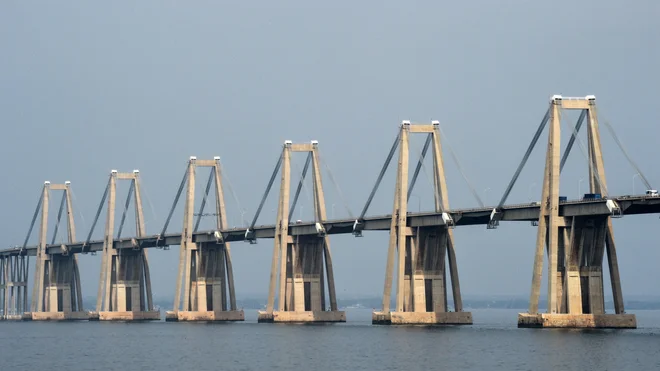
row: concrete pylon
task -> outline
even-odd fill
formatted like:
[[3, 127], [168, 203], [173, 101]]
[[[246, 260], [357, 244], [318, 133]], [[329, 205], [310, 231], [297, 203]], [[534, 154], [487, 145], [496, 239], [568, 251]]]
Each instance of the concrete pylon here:
[[52, 184], [47, 181], [44, 185], [41, 197], [28, 236], [31, 231], [40, 208], [41, 210], [41, 218], [39, 236], [39, 242], [37, 248], [30, 318], [34, 320], [84, 320], [90, 318], [89, 312], [83, 310], [81, 291], [81, 284], [76, 254], [68, 254], [67, 244], [60, 244], [60, 254], [49, 254], [47, 247], [48, 221], [50, 201], [50, 190], [57, 190], [63, 191], [51, 246], [55, 244], [59, 226], [64, 210], [66, 210], [67, 238], [67, 243], [71, 244], [75, 242], [75, 230], [70, 185], [68, 181], [63, 184]]
[[[587, 119], [588, 154], [589, 162], [588, 173], [590, 198], [607, 197], [607, 189], [595, 100], [594, 96], [575, 98], [552, 96], [547, 117], [550, 126], [540, 210], [530, 301], [528, 313], [519, 314], [518, 327], [620, 328], [636, 328], [636, 317], [632, 314], [625, 314], [611, 218], [620, 215], [620, 210], [613, 200], [606, 201], [613, 214], [608, 216], [559, 216], [560, 192], [560, 171], [565, 159], [560, 159], [560, 140], [561, 110], [581, 110], [582, 114], [569, 145], [574, 141], [585, 115]], [[615, 310], [614, 314], [605, 314], [602, 265], [605, 252], [607, 253]], [[538, 308], [545, 247], [548, 255], [548, 304], [547, 313], [538, 313]]]
[[0, 309], [2, 309], [2, 314], [0, 320], [27, 320], [31, 319], [30, 313], [25, 313], [27, 309], [28, 257], [19, 252], [17, 254], [0, 256]]
[[[401, 124], [399, 139], [399, 158], [393, 207], [382, 309], [372, 315], [372, 324], [427, 324], [431, 325], [472, 324], [471, 313], [463, 311], [452, 227], [454, 223], [447, 212], [449, 205], [440, 137], [439, 122], [433, 121], [431, 125], [411, 125], [409, 121], [405, 121]], [[410, 133], [426, 133], [430, 138], [432, 144], [435, 211], [442, 213], [444, 225], [434, 226], [409, 226], [407, 219], [408, 199], [410, 195], [408, 182], [409, 150], [409, 137]], [[446, 273], [447, 259], [448, 263], [454, 306], [454, 312], [448, 311]], [[397, 273], [396, 304], [394, 311], [390, 311], [390, 306], [395, 260]]]
[[[337, 305], [333, 270], [329, 239], [324, 230], [323, 223], [326, 219], [326, 211], [319, 160], [318, 141], [313, 141], [308, 144], [294, 144], [290, 141], [286, 141], [281, 155], [281, 183], [269, 288], [269, 293], [266, 311], [259, 311], [258, 322], [346, 322], [345, 312], [338, 310]], [[289, 236], [290, 211], [289, 207], [290, 197], [291, 152], [301, 152], [308, 153], [308, 162], [303, 173], [305, 175], [310, 159], [312, 167], [314, 214], [317, 235]], [[324, 267], [327, 274], [327, 280], [330, 308], [326, 308], [325, 298]], [[275, 310], [275, 297], [279, 300]], [[276, 295], [276, 284], [279, 283], [279, 289]]]
[[114, 245], [116, 190], [118, 180], [127, 180], [131, 182], [120, 224], [117, 238], [121, 238], [125, 218], [132, 198], [134, 203], [137, 238], [145, 236], [145, 230], [139, 176], [139, 171], [135, 170], [131, 173], [121, 173], [112, 169], [106, 191], [108, 201], [106, 223], [96, 309], [98, 313], [99, 320], [118, 321], [129, 321], [160, 320], [160, 310], [154, 310], [147, 251], [141, 248], [137, 239], [132, 238], [133, 249], [116, 249]]
[[[187, 189], [175, 297], [173, 310], [166, 313], [166, 321], [244, 321], [244, 311], [237, 309], [236, 304], [232, 262], [229, 242], [224, 241], [221, 230], [227, 230], [227, 219], [222, 182], [222, 175], [219, 156], [209, 160], [200, 160], [191, 156], [184, 182], [187, 178]], [[193, 235], [198, 227], [212, 183], [214, 183], [216, 229], [212, 241], [193, 241]], [[209, 167], [211, 171], [196, 224], [194, 222], [194, 210], [196, 171], [197, 167]]]

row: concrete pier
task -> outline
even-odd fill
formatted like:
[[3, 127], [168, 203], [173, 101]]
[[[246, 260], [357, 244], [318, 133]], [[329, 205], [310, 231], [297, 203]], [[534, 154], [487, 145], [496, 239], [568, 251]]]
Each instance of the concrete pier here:
[[80, 311], [74, 312], [38, 312], [26, 313], [25, 316], [29, 316], [30, 320], [37, 321], [73, 321], [88, 320], [92, 320], [98, 317], [94, 312]]
[[[463, 311], [453, 234], [453, 220], [443, 211], [449, 209], [449, 205], [440, 138], [439, 123], [435, 121], [430, 125], [412, 125], [407, 121], [403, 121], [397, 143], [400, 149], [393, 210], [392, 214], [383, 299], [383, 310], [372, 313], [372, 324], [406, 324], [415, 325], [446, 324], [472, 324], [472, 314]], [[435, 210], [444, 214], [440, 225], [409, 227], [407, 218], [408, 200], [428, 148], [432, 148], [433, 162]], [[427, 133], [427, 141], [422, 152], [412, 183], [408, 187], [409, 143], [409, 133]], [[449, 269], [455, 312], [448, 312], [447, 291], [447, 265]], [[396, 294], [396, 309], [390, 312], [390, 301], [396, 260], [397, 281]], [[384, 169], [390, 164], [386, 162]]]
[[275, 311], [271, 313], [263, 311], [258, 311], [258, 323], [308, 323], [315, 322], [313, 323], [334, 322], [346, 322], [346, 315], [344, 311]]
[[102, 321], [157, 321], [161, 319], [160, 311], [103, 311], [98, 313], [98, 319]]
[[22, 320], [24, 312], [30, 309], [28, 307], [27, 283], [28, 279], [27, 274], [28, 270], [27, 257], [23, 255], [8, 255], [4, 256], [0, 256], [0, 308], [3, 312], [0, 316], [0, 320]]
[[372, 312], [372, 324], [381, 325], [469, 325], [473, 324], [472, 315], [468, 312]]
[[[338, 310], [337, 306], [332, 258], [330, 247], [330, 242], [322, 223], [326, 220], [326, 209], [318, 153], [318, 142], [313, 141], [309, 144], [294, 144], [290, 141], [286, 141], [283, 147], [280, 162], [282, 169], [277, 225], [282, 226], [276, 230], [272, 260], [268, 300], [266, 310], [259, 313], [258, 323], [285, 322], [297, 323], [304, 322], [346, 322], [346, 313]], [[310, 164], [311, 164], [315, 227], [317, 235], [291, 237], [288, 232], [291, 216], [294, 210]], [[307, 160], [290, 210], [290, 200], [291, 154], [295, 152], [307, 153]], [[329, 309], [326, 303], [325, 284], [326, 277], [329, 301]], [[279, 164], [273, 175], [273, 180], [279, 169]], [[277, 309], [275, 309], [276, 296], [278, 301]], [[276, 294], [276, 287], [279, 282], [279, 289]]]
[[18, 314], [9, 314], [2, 316], [0, 316], [0, 321], [31, 321], [32, 317], [30, 312], [24, 312], [26, 313]]
[[636, 316], [632, 314], [552, 314], [542, 313], [536, 314], [520, 313], [518, 316], [518, 328], [601, 328], [632, 329], [637, 328]]
[[171, 322], [203, 321], [210, 322], [215, 322], [213, 321], [221, 322], [240, 321], [244, 321], [245, 319], [243, 310], [236, 310], [232, 311], [184, 311], [180, 312], [168, 311], [166, 313], [166, 321]]
[[[215, 184], [213, 195], [215, 199], [215, 222], [217, 230], [227, 229], [227, 221], [220, 158], [216, 157], [212, 160], [199, 160], [194, 156], [190, 158], [183, 184], [186, 183], [187, 189], [184, 210], [184, 219], [174, 304], [173, 310], [166, 313], [166, 321], [244, 321], [244, 312], [237, 309], [236, 304], [230, 244], [224, 240], [221, 233], [216, 233], [213, 240], [208, 242], [193, 242], [193, 234], [198, 228], [212, 185]], [[200, 167], [210, 168], [210, 173], [196, 222], [194, 216], [196, 170]], [[172, 211], [178, 201], [177, 195]]]
[[106, 189], [107, 201], [107, 215], [105, 235], [102, 256], [101, 272], [98, 291], [96, 310], [99, 320], [106, 321], [133, 321], [160, 320], [160, 312], [153, 309], [153, 303], [147, 251], [140, 246], [136, 239], [131, 238], [132, 249], [119, 250], [114, 247], [114, 232], [117, 180], [127, 180], [131, 183], [117, 233], [120, 238], [123, 229], [127, 210], [132, 200], [134, 204], [137, 238], [145, 236], [145, 230], [139, 178], [139, 171], [135, 170], [131, 173], [120, 173], [113, 169]]
[[[540, 129], [549, 122], [549, 133], [538, 227], [529, 311], [518, 316], [518, 326], [540, 328], [554, 327], [573, 328], [636, 328], [636, 319], [634, 315], [625, 313], [614, 237], [611, 218], [623, 215], [617, 202], [608, 199], [606, 203], [611, 213], [603, 215], [559, 215], [560, 193], [560, 172], [585, 117], [587, 125], [589, 160], [588, 168], [589, 194], [607, 198], [607, 190], [596, 108], [595, 97], [589, 96], [582, 98], [566, 98], [556, 95], [551, 98], [550, 105]], [[564, 155], [560, 153], [560, 122], [562, 109], [580, 110], [581, 114]], [[603, 275], [603, 259], [607, 253], [615, 314], [605, 314]], [[545, 250], [548, 257], [548, 313], [538, 313], [541, 280]]]
[[[44, 183], [43, 192], [37, 210], [41, 209], [41, 222], [39, 234], [39, 244], [36, 256], [33, 291], [32, 292], [31, 313], [24, 313], [23, 317], [38, 321], [57, 321], [88, 320], [90, 316], [89, 312], [83, 311], [80, 276], [77, 255], [69, 253], [69, 245], [75, 243], [76, 237], [70, 182], [62, 184], [52, 184], [48, 181]], [[52, 245], [56, 240], [62, 217], [66, 210], [67, 242], [59, 246], [60, 254], [48, 254], [47, 247], [48, 219], [50, 204], [50, 192], [55, 190], [63, 191], [62, 197], [51, 242]], [[29, 234], [34, 224], [34, 219]]]

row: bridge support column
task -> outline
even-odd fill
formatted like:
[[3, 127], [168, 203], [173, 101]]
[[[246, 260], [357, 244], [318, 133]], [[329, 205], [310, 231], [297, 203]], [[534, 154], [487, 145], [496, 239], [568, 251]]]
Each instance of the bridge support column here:
[[131, 173], [119, 173], [114, 169], [111, 173], [106, 192], [108, 200], [106, 226], [104, 241], [101, 272], [97, 300], [98, 319], [104, 321], [133, 321], [160, 320], [160, 311], [153, 308], [153, 304], [147, 251], [140, 247], [137, 239], [131, 239], [133, 249], [116, 249], [114, 245], [114, 235], [116, 196], [116, 186], [117, 180], [129, 180], [131, 184], [129, 190], [119, 228], [117, 238], [120, 239], [129, 205], [134, 194], [136, 233], [138, 238], [145, 235], [145, 231], [139, 177], [139, 171], [135, 170]]
[[[326, 213], [318, 153], [318, 144], [315, 140], [310, 144], [293, 144], [288, 140], [284, 145], [280, 162], [282, 166], [280, 194], [269, 288], [269, 294], [266, 310], [259, 312], [258, 322], [263, 323], [281, 322], [286, 323], [317, 322], [346, 322], [346, 312], [338, 310], [335, 290], [334, 277], [329, 239], [322, 224], [326, 217]], [[289, 236], [290, 216], [294, 209], [310, 162], [313, 170], [314, 215], [317, 234], [313, 235]], [[308, 158], [293, 204], [293, 208], [289, 211], [290, 187], [290, 161], [292, 152], [308, 152]], [[324, 269], [327, 274], [328, 295], [330, 303], [329, 308], [326, 307]], [[278, 302], [277, 310], [275, 310], [275, 300], [277, 296]], [[276, 286], [279, 281], [279, 289], [276, 295]]]
[[376, 311], [373, 315], [373, 324], [472, 324], [471, 312], [462, 312], [458, 282], [452, 284], [452, 293], [458, 294], [458, 300], [454, 299], [454, 311], [448, 311], [446, 272], [447, 262], [446, 258], [450, 250], [452, 255], [449, 259], [450, 275], [454, 273], [456, 263], [449, 229], [442, 226], [409, 228], [406, 237], [403, 288], [403, 308], [389, 313]]
[[[244, 311], [237, 309], [236, 304], [232, 262], [229, 243], [224, 241], [220, 231], [227, 228], [227, 221], [221, 175], [220, 158], [216, 157], [212, 160], [201, 160], [191, 157], [184, 181], [187, 181], [187, 196], [185, 204], [183, 234], [182, 233], [174, 309], [166, 313], [166, 321], [244, 321]], [[208, 242], [193, 242], [193, 234], [198, 228], [212, 183], [215, 183], [214, 193], [216, 200], [216, 232], [213, 240]], [[194, 198], [196, 171], [196, 167], [210, 167], [211, 171], [197, 221], [194, 225]], [[175, 201], [175, 207], [178, 200], [178, 195]]]
[[0, 256], [0, 309], [2, 309], [2, 314], [0, 320], [28, 320], [32, 318], [26, 313], [28, 309], [27, 304], [27, 287], [28, 265], [28, 258], [24, 255], [10, 255], [6, 256]]
[[[463, 311], [458, 272], [452, 227], [453, 222], [445, 210], [449, 209], [447, 190], [440, 138], [439, 124], [436, 120], [430, 125], [412, 125], [404, 120], [399, 136], [399, 146], [400, 150], [389, 243], [382, 311], [374, 312], [372, 316], [372, 324], [396, 324], [449, 325], [472, 324], [471, 313]], [[435, 211], [443, 213], [443, 225], [433, 226], [409, 226], [407, 219], [407, 205], [410, 194], [408, 183], [408, 164], [409, 160], [408, 147], [410, 133], [428, 133], [428, 139], [410, 188], [411, 190], [429, 144], [432, 143], [433, 153], [433, 164]], [[448, 262], [454, 306], [454, 312], [448, 311], [446, 262], [445, 257]], [[390, 301], [396, 259], [397, 265], [396, 307], [394, 311], [390, 310]]]
[[44, 309], [31, 312], [32, 320], [86, 320], [90, 319], [90, 313], [83, 310], [80, 282], [80, 278], [77, 259], [75, 255], [50, 255], [47, 260], [43, 260], [45, 274], [42, 307], [36, 309]]
[[35, 269], [30, 318], [34, 320], [88, 320], [91, 314], [83, 309], [80, 278], [77, 259], [75, 255], [69, 254], [67, 245], [61, 244], [59, 254], [49, 254], [46, 249], [47, 243], [48, 220], [51, 189], [63, 191], [51, 245], [55, 245], [60, 222], [63, 214], [66, 209], [67, 237], [67, 244], [75, 243], [75, 229], [71, 196], [70, 181], [63, 184], [52, 184], [45, 182], [42, 195], [32, 224], [28, 233], [28, 239], [40, 208], [41, 210], [41, 223], [36, 258]]
[[[590, 193], [606, 196], [607, 191], [594, 97], [565, 100], [556, 95], [551, 102], [548, 117], [550, 128], [540, 212], [529, 311], [518, 316], [518, 327], [613, 328], [636, 328], [636, 315], [625, 313], [612, 227], [611, 216], [577, 216], [567, 217], [559, 215], [559, 195], [560, 173], [564, 159], [560, 162], [560, 109], [582, 109], [587, 117]], [[543, 265], [543, 252], [546, 244], [549, 264], [548, 295], [548, 313], [538, 313], [538, 306]], [[602, 265], [605, 252], [607, 252], [615, 310], [615, 314], [606, 314], [605, 309]]]

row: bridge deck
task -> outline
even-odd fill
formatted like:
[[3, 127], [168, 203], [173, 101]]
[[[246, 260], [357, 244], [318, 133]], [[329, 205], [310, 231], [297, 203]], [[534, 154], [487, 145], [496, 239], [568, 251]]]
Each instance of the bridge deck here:
[[[640, 196], [621, 196], [610, 198], [617, 203], [624, 215], [660, 213], [660, 197]], [[180, 233], [171, 233], [163, 236], [154, 235], [141, 238], [123, 238], [114, 240], [115, 249], [156, 248], [179, 245], [181, 241]], [[604, 199], [598, 200], [575, 200], [560, 202], [559, 216], [607, 215], [611, 213]], [[488, 225], [493, 207], [449, 210], [456, 226], [477, 225]], [[502, 208], [502, 221], [537, 221], [540, 207], [538, 202], [521, 204], [507, 205]], [[48, 254], [80, 253], [84, 252], [94, 252], [101, 251], [103, 247], [103, 240], [95, 240], [87, 243], [81, 242], [67, 245], [66, 250], [60, 245], [47, 245]], [[408, 226], [415, 227], [445, 225], [441, 214], [436, 212], [408, 213]], [[328, 220], [322, 223], [327, 234], [352, 234], [355, 219], [341, 219], [339, 220]], [[390, 226], [391, 214], [367, 217], [362, 222], [365, 230], [389, 230]], [[289, 235], [314, 235], [318, 233], [314, 222], [292, 223], [289, 228]], [[233, 242], [246, 240], [246, 228], [233, 228], [220, 231], [223, 241]], [[16, 247], [0, 250], [0, 256], [15, 255], [36, 255], [37, 246], [30, 246], [23, 249]], [[262, 225], [254, 228], [255, 239], [274, 237], [275, 225]], [[193, 241], [198, 242], [212, 242], [217, 240], [215, 231], [199, 231], [194, 234]]]

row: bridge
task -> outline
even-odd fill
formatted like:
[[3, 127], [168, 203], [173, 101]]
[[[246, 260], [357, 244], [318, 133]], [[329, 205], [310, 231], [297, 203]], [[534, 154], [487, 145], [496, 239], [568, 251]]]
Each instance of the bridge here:
[[[495, 230], [501, 221], [533, 223], [538, 229], [529, 311], [518, 316], [519, 327], [597, 327], [636, 328], [636, 316], [625, 313], [611, 220], [633, 214], [660, 213], [660, 198], [654, 190], [642, 195], [608, 195], [601, 148], [595, 96], [568, 98], [555, 95], [498, 206], [455, 210], [449, 206], [439, 123], [415, 124], [404, 121], [360, 216], [332, 221], [327, 218], [319, 158], [319, 142], [296, 144], [286, 141], [254, 218], [248, 227], [228, 228], [225, 207], [222, 170], [218, 156], [211, 160], [191, 158], [164, 226], [158, 235], [145, 235], [139, 171], [128, 173], [112, 171], [93, 223], [85, 241], [76, 239], [70, 183], [54, 184], [46, 182], [23, 245], [0, 250], [0, 309], [4, 320], [116, 320], [127, 321], [160, 320], [161, 313], [153, 307], [149, 269], [148, 249], [181, 245], [173, 307], [165, 314], [168, 321], [244, 321], [243, 311], [236, 308], [230, 242], [274, 239], [267, 308], [259, 314], [259, 322], [346, 322], [345, 312], [338, 311], [329, 236], [336, 234], [362, 235], [364, 231], [390, 231], [382, 310], [373, 313], [373, 324], [472, 324], [471, 313], [463, 311], [453, 234], [455, 227], [480, 224]], [[546, 126], [549, 130], [541, 203], [506, 204], [506, 200]], [[589, 193], [581, 200], [567, 200], [559, 195], [560, 174], [575, 142], [588, 152]], [[77, 254], [102, 254], [101, 270], [95, 311], [83, 310]], [[435, 212], [408, 212], [408, 201], [429, 150], [433, 169]], [[398, 148], [399, 153], [393, 211], [389, 215], [369, 216], [367, 211]], [[314, 221], [291, 221], [294, 210], [310, 167], [314, 209]], [[277, 217], [273, 225], [255, 225], [278, 174], [281, 181]], [[572, 109], [581, 112], [562, 155], [560, 148], [561, 112]], [[409, 136], [416, 134], [426, 135], [426, 141], [411, 178], [409, 172]], [[606, 253], [616, 313], [605, 313], [602, 266]], [[291, 155], [295, 152], [307, 153], [307, 159], [291, 201]], [[549, 257], [547, 313], [538, 313], [544, 249]], [[211, 169], [198, 213], [194, 213], [196, 169], [202, 167]], [[48, 217], [51, 191], [63, 191], [51, 242], [48, 243]], [[117, 229], [115, 225], [117, 182], [128, 181], [131, 185]], [[185, 190], [183, 231], [168, 234], [166, 230]], [[198, 230], [209, 196], [215, 200], [215, 230]], [[136, 236], [121, 236], [131, 202], [135, 211]], [[104, 238], [96, 241], [91, 238], [105, 205], [106, 213]], [[66, 215], [67, 243], [55, 244], [62, 217]], [[32, 295], [28, 299], [29, 257], [36, 258]], [[34, 247], [26, 245], [40, 215], [39, 243]], [[578, 135], [586, 121], [587, 146]], [[448, 310], [448, 286], [452, 291], [454, 311]], [[625, 152], [649, 190], [652, 186]], [[390, 300], [394, 290], [396, 308], [390, 309]], [[398, 283], [393, 291], [395, 271]]]

